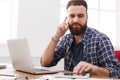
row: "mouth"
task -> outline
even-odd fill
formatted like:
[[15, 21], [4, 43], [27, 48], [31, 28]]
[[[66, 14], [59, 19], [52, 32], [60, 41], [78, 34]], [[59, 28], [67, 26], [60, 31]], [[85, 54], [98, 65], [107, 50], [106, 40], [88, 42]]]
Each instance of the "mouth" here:
[[76, 24], [74, 24], [73, 27], [76, 28], [80, 28], [80, 25]]
[[79, 28], [81, 25], [78, 23], [74, 23], [73, 26], [75, 28]]

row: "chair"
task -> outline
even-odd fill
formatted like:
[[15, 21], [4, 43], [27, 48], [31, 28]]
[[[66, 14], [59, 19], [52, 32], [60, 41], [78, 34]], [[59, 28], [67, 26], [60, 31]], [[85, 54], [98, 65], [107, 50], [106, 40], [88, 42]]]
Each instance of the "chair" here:
[[120, 50], [118, 51], [116, 51], [114, 52], [119, 61], [120, 61]]

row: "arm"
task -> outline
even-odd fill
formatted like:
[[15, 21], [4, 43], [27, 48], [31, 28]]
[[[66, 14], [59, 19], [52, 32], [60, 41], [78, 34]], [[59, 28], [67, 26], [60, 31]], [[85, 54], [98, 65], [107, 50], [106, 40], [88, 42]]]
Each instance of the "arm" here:
[[41, 64], [42, 66], [46, 66], [50, 64], [52, 61], [54, 57], [54, 52], [57, 44], [59, 40], [59, 37], [58, 39], [55, 35], [54, 38], [53, 36], [49, 44], [43, 54], [41, 60]]
[[99, 62], [102, 66], [101, 67], [108, 69], [110, 74], [109, 73], [110, 77], [114, 77], [118, 78], [119, 77], [120, 79], [120, 64], [116, 57], [115, 58], [114, 49], [111, 42], [107, 36], [105, 35], [104, 34], [102, 38], [101, 39], [101, 43], [100, 41], [99, 48], [100, 50], [98, 52], [98, 56], [100, 61]]
[[107, 77], [111, 76], [108, 74], [110, 74], [109, 70], [101, 67], [96, 66], [86, 62], [81, 61], [74, 69], [73, 72], [76, 73], [80, 73], [89, 72], [93, 74], [100, 75], [102, 75]]
[[65, 33], [68, 29], [68, 26], [66, 22], [65, 24], [65, 22], [67, 18], [65, 18], [64, 23], [63, 23], [59, 25], [56, 33], [52, 38], [49, 44], [45, 50], [42, 56], [41, 61], [41, 65], [43, 66], [47, 66], [53, 61], [54, 57], [54, 52], [56, 47], [59, 40]]
[[90, 72], [92, 73], [101, 75], [109, 77], [116, 77], [116, 78], [120, 77], [120, 64], [114, 54], [114, 50], [112, 45], [109, 39], [104, 35], [100, 35], [102, 36], [99, 41], [99, 44], [97, 46], [96, 51], [97, 49], [96, 56], [93, 57], [98, 57], [97, 61], [98, 60], [97, 64], [98, 63], [100, 65], [96, 66], [86, 62], [81, 62], [74, 68], [73, 72], [75, 73]]

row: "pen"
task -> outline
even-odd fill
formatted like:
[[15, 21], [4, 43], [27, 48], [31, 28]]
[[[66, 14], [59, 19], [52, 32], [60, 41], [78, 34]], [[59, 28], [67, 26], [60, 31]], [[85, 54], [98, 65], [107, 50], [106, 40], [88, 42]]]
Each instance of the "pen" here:
[[1, 74], [0, 72], [0, 76], [4, 76], [13, 77], [17, 77], [15, 75], [11, 74]]

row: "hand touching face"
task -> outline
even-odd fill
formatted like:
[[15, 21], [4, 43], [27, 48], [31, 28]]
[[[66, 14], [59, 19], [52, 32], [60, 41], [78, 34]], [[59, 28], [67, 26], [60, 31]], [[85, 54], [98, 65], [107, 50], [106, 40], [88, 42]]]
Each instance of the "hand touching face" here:
[[58, 26], [57, 31], [55, 35], [60, 38], [61, 37], [65, 34], [68, 29], [68, 23], [66, 23], [67, 19], [67, 17], [66, 17], [63, 22], [64, 23], [62, 23]]

